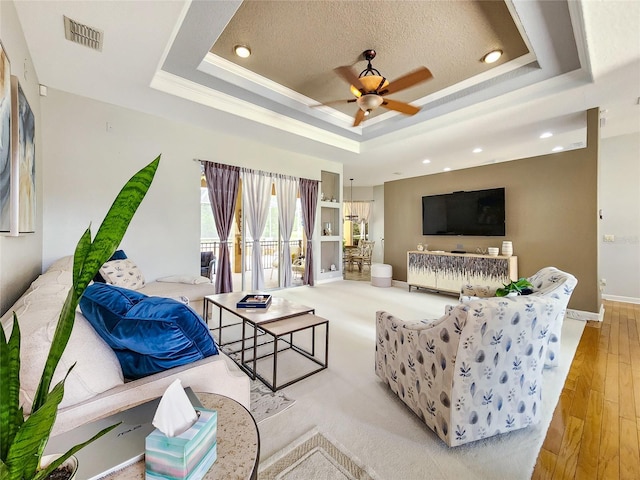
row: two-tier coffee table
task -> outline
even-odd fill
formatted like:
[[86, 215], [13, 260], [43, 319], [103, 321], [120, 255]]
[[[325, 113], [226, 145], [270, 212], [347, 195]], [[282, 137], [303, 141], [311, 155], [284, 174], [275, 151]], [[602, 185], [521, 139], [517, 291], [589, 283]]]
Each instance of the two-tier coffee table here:
[[[253, 308], [237, 308], [237, 303], [249, 292], [234, 292], [205, 296], [203, 317], [208, 321], [210, 305], [219, 308], [218, 325], [212, 329], [217, 332], [217, 344], [253, 379], [258, 378], [274, 391], [292, 384], [328, 367], [329, 320], [315, 315], [315, 309], [281, 298], [273, 297], [270, 305], [267, 309]], [[278, 384], [278, 358], [284, 350], [295, 352], [317, 366], [311, 370], [294, 376], [286, 382]], [[258, 372], [257, 362], [268, 357], [272, 359], [272, 377], [270, 381]], [[294, 342], [294, 334], [310, 330], [310, 342], [306, 348]], [[223, 330], [241, 324], [241, 337], [223, 340]], [[223, 311], [228, 312], [239, 319], [239, 322], [223, 325]], [[325, 336], [320, 351], [316, 350], [316, 328]], [[259, 338], [267, 335], [267, 340], [260, 343]], [[267, 352], [259, 355], [258, 348]]]

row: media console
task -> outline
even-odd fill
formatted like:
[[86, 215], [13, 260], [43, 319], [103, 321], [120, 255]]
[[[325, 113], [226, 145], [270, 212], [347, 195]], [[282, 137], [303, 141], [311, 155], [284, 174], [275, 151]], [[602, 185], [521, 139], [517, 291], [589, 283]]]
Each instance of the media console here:
[[407, 256], [407, 282], [411, 292], [411, 287], [422, 288], [443, 292], [459, 293], [463, 284], [479, 284], [500, 287], [505, 283], [518, 279], [517, 262], [517, 256], [494, 256], [475, 254], [463, 254], [440, 252], [418, 251], [408, 251]]

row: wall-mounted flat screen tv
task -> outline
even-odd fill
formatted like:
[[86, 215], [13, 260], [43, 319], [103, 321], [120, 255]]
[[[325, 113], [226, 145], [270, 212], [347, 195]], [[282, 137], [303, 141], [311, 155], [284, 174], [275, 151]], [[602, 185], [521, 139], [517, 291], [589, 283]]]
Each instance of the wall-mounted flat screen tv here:
[[458, 235], [481, 236], [505, 236], [505, 188], [495, 188], [486, 190], [472, 191], [462, 191], [446, 194], [427, 196], [422, 196], [422, 207], [423, 235]]

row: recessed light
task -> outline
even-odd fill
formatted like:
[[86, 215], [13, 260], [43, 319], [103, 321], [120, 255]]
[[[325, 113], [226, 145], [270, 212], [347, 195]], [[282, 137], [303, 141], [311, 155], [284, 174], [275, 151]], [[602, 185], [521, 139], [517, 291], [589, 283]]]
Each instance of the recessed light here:
[[235, 46], [234, 47], [234, 51], [236, 55], [242, 58], [246, 58], [250, 56], [251, 55], [251, 51], [249, 47], [245, 45], [237, 45]]
[[553, 133], [551, 132], [545, 132], [541, 134], [539, 138], [542, 139], [549, 138], [553, 136]]
[[481, 153], [483, 151], [482, 148], [478, 148], [480, 147], [476, 148], [473, 151], [473, 153]]
[[424, 164], [428, 164], [432, 162], [428, 159], [425, 159], [421, 162]]
[[488, 53], [483, 57], [481, 61], [488, 64], [496, 62], [502, 55], [504, 51], [497, 49]]
[[449, 167], [447, 167], [442, 170], [446, 172], [451, 171], [451, 168]]
[[553, 152], [556, 152], [564, 150], [565, 149], [561, 146], [557, 146], [552, 149]]

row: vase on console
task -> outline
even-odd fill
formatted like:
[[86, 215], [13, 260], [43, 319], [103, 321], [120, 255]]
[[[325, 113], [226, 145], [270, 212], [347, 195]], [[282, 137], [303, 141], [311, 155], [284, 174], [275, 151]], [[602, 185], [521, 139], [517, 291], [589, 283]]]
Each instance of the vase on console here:
[[502, 255], [508, 257], [512, 256], [513, 252], [513, 248], [512, 243], [511, 241], [503, 241], [502, 246]]

